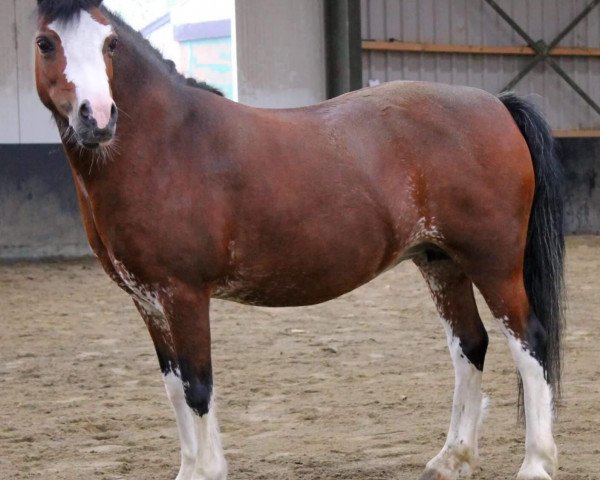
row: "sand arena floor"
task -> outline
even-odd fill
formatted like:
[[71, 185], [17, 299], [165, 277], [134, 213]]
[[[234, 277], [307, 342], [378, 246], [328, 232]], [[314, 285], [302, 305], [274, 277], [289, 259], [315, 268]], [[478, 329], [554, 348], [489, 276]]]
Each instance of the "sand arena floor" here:
[[[215, 374], [223, 439], [232, 480], [285, 479], [414, 479], [443, 444], [450, 414], [453, 374], [443, 332], [421, 277], [413, 265], [406, 263], [345, 297], [316, 307], [292, 309], [265, 309], [215, 301], [212, 310]], [[83, 261], [0, 266], [0, 479], [174, 479], [178, 469], [179, 451], [174, 418], [165, 394], [150, 339], [129, 298], [112, 283], [92, 260]], [[556, 432], [561, 464], [559, 480], [599, 480], [600, 470], [600, 237], [575, 237], [568, 241], [567, 279], [569, 302], [563, 401]], [[506, 344], [485, 308], [481, 308], [491, 339], [483, 385], [492, 402], [481, 440], [481, 466], [472, 478], [484, 480], [514, 479], [523, 455], [523, 431], [515, 419], [516, 377]]]

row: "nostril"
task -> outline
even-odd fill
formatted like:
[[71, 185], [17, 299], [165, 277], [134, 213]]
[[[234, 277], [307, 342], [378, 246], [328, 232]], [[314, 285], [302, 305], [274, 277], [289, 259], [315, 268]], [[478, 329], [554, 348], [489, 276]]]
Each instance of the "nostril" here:
[[113, 103], [111, 109], [111, 120], [116, 120], [118, 113], [118, 111], [115, 103]]
[[81, 105], [79, 111], [80, 117], [86, 120], [87, 120], [91, 119], [92, 115], [92, 110], [89, 101], [84, 101]]

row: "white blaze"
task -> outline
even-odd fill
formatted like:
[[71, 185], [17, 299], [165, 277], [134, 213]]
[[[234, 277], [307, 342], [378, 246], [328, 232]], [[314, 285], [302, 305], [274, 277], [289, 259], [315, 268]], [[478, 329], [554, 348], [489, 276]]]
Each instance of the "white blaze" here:
[[80, 105], [85, 101], [89, 101], [99, 128], [105, 128], [109, 121], [111, 109], [113, 102], [111, 97], [109, 83], [103, 53], [103, 48], [106, 40], [112, 33], [111, 25], [104, 25], [95, 20], [89, 12], [82, 10], [79, 19], [75, 18], [69, 23], [55, 21], [47, 26], [60, 37], [66, 60], [65, 76], [67, 80], [75, 85], [76, 91], [77, 104], [71, 113], [69, 118], [71, 126], [75, 126]]

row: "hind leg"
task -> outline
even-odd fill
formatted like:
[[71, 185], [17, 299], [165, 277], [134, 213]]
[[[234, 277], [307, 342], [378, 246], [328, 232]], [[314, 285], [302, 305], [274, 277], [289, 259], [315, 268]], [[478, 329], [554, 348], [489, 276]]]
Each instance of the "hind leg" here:
[[524, 462], [517, 476], [517, 480], [551, 480], [557, 469], [557, 451], [552, 433], [553, 411], [553, 398], [552, 389], [548, 382], [544, 365], [548, 358], [546, 332], [539, 320], [531, 311], [522, 278], [523, 274], [519, 272], [504, 280], [481, 279], [476, 284], [484, 296], [508, 341], [510, 349], [523, 383], [526, 427], [526, 450]]
[[451, 421], [445, 445], [436, 457], [429, 461], [421, 480], [454, 480], [462, 476], [469, 476], [474, 468], [478, 453], [478, 432], [482, 417], [482, 409], [484, 401], [481, 391], [482, 370], [488, 343], [487, 333], [479, 317], [470, 280], [461, 272], [454, 262], [446, 257], [436, 258], [430, 251], [426, 256], [420, 257], [415, 261], [422, 273], [428, 285], [446, 331], [449, 348], [455, 372], [455, 386]]

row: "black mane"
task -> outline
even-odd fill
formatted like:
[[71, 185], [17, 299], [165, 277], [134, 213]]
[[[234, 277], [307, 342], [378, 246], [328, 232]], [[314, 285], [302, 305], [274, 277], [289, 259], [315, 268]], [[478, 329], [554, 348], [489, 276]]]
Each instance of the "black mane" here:
[[159, 50], [153, 47], [149, 41], [139, 32], [126, 23], [120, 16], [112, 12], [103, 6], [102, 11], [111, 21], [111, 23], [124, 30], [130, 35], [132, 40], [162, 64], [162, 65], [179, 83], [187, 85], [191, 87], [205, 90], [220, 96], [225, 96], [220, 90], [202, 81], [198, 81], [192, 78], [187, 78], [176, 70], [176, 66], [174, 62], [163, 57]]
[[103, 0], [37, 0], [39, 15], [47, 18], [52, 21], [57, 20], [67, 22], [73, 18], [79, 16], [81, 11], [84, 10], [88, 11], [95, 7], [99, 7]]
[[[120, 28], [126, 30], [134, 41], [142, 47], [158, 60], [174, 78], [178, 80], [181, 84], [185, 84], [191, 87], [206, 90], [217, 95], [224, 96], [220, 90], [204, 82], [198, 81], [192, 78], [187, 78], [181, 74], [176, 70], [174, 62], [165, 59], [160, 52], [156, 49], [137, 31], [132, 28], [120, 17], [104, 7], [101, 7], [104, 14], [114, 23]], [[88, 11], [93, 8], [98, 7], [102, 4], [102, 0], [37, 0], [38, 6], [38, 14], [49, 19], [51, 21], [57, 20], [67, 22], [79, 16], [82, 10]]]

